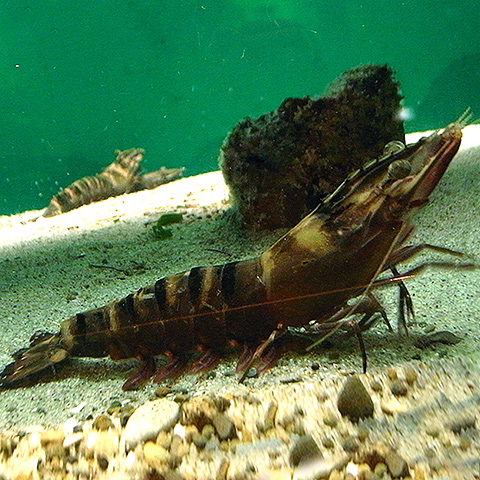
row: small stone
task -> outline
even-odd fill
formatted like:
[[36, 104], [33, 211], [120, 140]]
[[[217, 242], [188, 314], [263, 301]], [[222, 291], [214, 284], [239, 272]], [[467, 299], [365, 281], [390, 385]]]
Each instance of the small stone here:
[[213, 401], [218, 411], [223, 413], [224, 412], [229, 408], [231, 404], [230, 400], [222, 396], [215, 396], [217, 397], [213, 397]]
[[172, 440], [172, 434], [168, 432], [162, 431], [160, 431], [156, 439], [156, 443], [164, 448], [168, 450], [170, 447]]
[[149, 440], [156, 438], [160, 431], [167, 431], [178, 421], [180, 408], [177, 403], [166, 399], [159, 399], [147, 402], [135, 410], [129, 418], [122, 435], [127, 450], [134, 448], [139, 442]]
[[339, 419], [336, 414], [330, 411], [326, 411], [328, 412], [323, 416], [323, 420], [324, 424], [333, 428], [335, 428], [338, 424]]
[[144, 457], [147, 462], [154, 465], [159, 464], [167, 464], [170, 459], [170, 455], [166, 449], [159, 445], [151, 441], [148, 441], [143, 448]]
[[394, 478], [398, 478], [407, 476], [409, 474], [409, 470], [407, 462], [397, 453], [393, 451], [389, 451], [385, 458], [385, 462], [388, 468], [390, 475]]
[[355, 438], [351, 437], [352, 436], [348, 436], [343, 439], [342, 440], [342, 447], [346, 453], [352, 453], [357, 451], [359, 447], [359, 445]]
[[302, 462], [306, 462], [314, 460], [324, 458], [317, 444], [311, 435], [305, 435], [300, 437], [295, 441], [291, 450], [289, 458], [290, 464], [294, 467], [298, 466]]
[[97, 455], [97, 462], [101, 470], [105, 470], [108, 468], [109, 462], [107, 457], [103, 455], [99, 454], [101, 455]]
[[375, 379], [376, 380], [372, 380], [372, 381], [370, 384], [371, 389], [376, 392], [381, 392], [383, 388], [383, 386], [381, 382]]
[[98, 455], [103, 455], [108, 458], [118, 453], [119, 443], [119, 433], [115, 430], [111, 429], [107, 431], [92, 432], [87, 435], [86, 441], [86, 445], [88, 450], [94, 452]]
[[387, 370], [387, 375], [390, 380], [395, 380], [399, 377], [398, 376], [396, 369], [392, 367], [389, 367]]
[[425, 334], [429, 334], [435, 331], [435, 326], [432, 324], [428, 324], [430, 325], [426, 325], [423, 331], [424, 331]]
[[393, 395], [398, 396], [406, 396], [408, 392], [407, 384], [404, 382], [400, 380], [394, 380], [390, 386], [390, 389]]
[[368, 438], [369, 434], [369, 432], [367, 428], [363, 427], [359, 427], [357, 430], [357, 436], [359, 440], [359, 441], [363, 442]]
[[448, 426], [454, 433], [458, 434], [463, 430], [469, 429], [471, 428], [475, 428], [475, 425], [476, 421], [475, 416], [465, 416], [454, 420], [448, 424]]
[[195, 425], [200, 432], [206, 424], [212, 424], [214, 415], [218, 413], [218, 409], [212, 397], [207, 395], [199, 395], [191, 398], [182, 405], [181, 418], [181, 423], [184, 425]]
[[407, 411], [407, 407], [399, 402], [395, 397], [394, 397], [386, 401], [382, 402], [381, 403], [381, 409], [385, 414], [389, 415], [393, 415], [396, 413], [403, 413]]
[[218, 435], [221, 440], [228, 440], [234, 438], [236, 435], [236, 431], [235, 426], [231, 419], [226, 415], [222, 413], [217, 413], [213, 419], [213, 425]]
[[83, 438], [83, 436], [84, 436], [82, 432], [76, 432], [78, 433], [73, 433], [65, 437], [65, 438], [63, 442], [63, 446], [64, 448], [68, 448], [75, 445], [78, 445]]
[[322, 445], [326, 448], [330, 449], [334, 448], [335, 445], [334, 440], [331, 436], [325, 436], [322, 441]]
[[425, 432], [430, 436], [434, 438], [437, 438], [440, 434], [440, 428], [438, 424], [434, 423], [430, 423], [425, 426]]
[[93, 422], [92, 426], [93, 428], [101, 431], [105, 431], [109, 429], [114, 427], [114, 425], [109, 415], [103, 414], [101, 414], [96, 417]]
[[404, 373], [405, 375], [406, 382], [411, 386], [416, 382], [418, 378], [418, 374], [416, 370], [412, 367], [411, 366], [407, 366]]
[[214, 435], [215, 431], [214, 427], [211, 425], [209, 424], [204, 426], [201, 433], [205, 438], [209, 439]]
[[312, 371], [315, 371], [319, 370], [320, 366], [319, 363], [315, 362], [311, 364], [310, 367]]
[[387, 472], [387, 466], [384, 464], [386, 463], [379, 463], [375, 466], [374, 470], [374, 474], [378, 477], [381, 478], [383, 478]]
[[63, 442], [59, 442], [57, 441], [55, 442], [50, 442], [44, 447], [45, 457], [47, 461], [52, 461], [52, 459], [57, 458], [62, 459], [66, 458], [66, 451], [64, 447], [63, 446]]
[[356, 422], [361, 418], [369, 417], [373, 416], [374, 409], [374, 405], [370, 395], [364, 386], [361, 380], [356, 376], [351, 376], [346, 381], [338, 397], [337, 404], [338, 409], [343, 416], [347, 416], [352, 422]]
[[204, 448], [207, 442], [207, 438], [201, 434], [200, 433], [196, 433], [192, 435], [192, 442], [198, 447], [196, 448], [202, 449]]
[[171, 388], [167, 387], [160, 387], [162, 386], [155, 388], [155, 392], [154, 392], [157, 397], [162, 398], [166, 396], [170, 393], [171, 393]]
[[44, 446], [48, 444], [53, 442], [58, 443], [63, 443], [65, 436], [64, 432], [61, 430], [48, 430], [50, 431], [42, 432], [40, 435], [40, 442], [42, 446]]

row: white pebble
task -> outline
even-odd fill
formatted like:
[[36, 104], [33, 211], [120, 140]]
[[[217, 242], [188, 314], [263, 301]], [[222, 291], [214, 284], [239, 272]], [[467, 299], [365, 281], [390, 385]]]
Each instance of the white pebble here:
[[168, 431], [177, 422], [179, 415], [179, 405], [175, 402], [165, 399], [160, 399], [147, 402], [134, 411], [128, 420], [122, 435], [126, 450], [131, 450], [140, 442], [153, 439], [157, 436], [160, 431]]
[[70, 413], [74, 414], [78, 414], [87, 404], [87, 402], [81, 402], [80, 404], [75, 407], [71, 409], [70, 408]]

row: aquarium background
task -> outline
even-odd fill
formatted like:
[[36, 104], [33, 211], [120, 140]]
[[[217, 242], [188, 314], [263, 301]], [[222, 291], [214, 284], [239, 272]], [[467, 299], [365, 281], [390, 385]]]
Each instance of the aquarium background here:
[[170, 167], [185, 166], [187, 176], [216, 169], [218, 150], [225, 135], [240, 119], [274, 110], [286, 96], [321, 95], [327, 85], [343, 71], [364, 63], [388, 63], [396, 70], [410, 117], [405, 124], [407, 132], [439, 127], [455, 119], [468, 106], [480, 115], [480, 38], [479, 33], [480, 3], [476, 0], [456, 1], [394, 1], [376, 2], [300, 0], [128, 0], [40, 1], [0, 0], [0, 215], [45, 207], [53, 194], [76, 179], [97, 173], [114, 159], [114, 149], [145, 148], [144, 170], [152, 171], [163, 165]]

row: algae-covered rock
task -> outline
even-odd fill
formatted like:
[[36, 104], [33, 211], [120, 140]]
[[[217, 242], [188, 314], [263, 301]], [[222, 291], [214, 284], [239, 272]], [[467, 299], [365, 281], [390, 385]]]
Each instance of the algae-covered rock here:
[[367, 65], [355, 68], [344, 73], [328, 88], [325, 97], [314, 99], [308, 96], [303, 98], [288, 98], [274, 111], [255, 119], [247, 118], [236, 125], [225, 140], [220, 152], [220, 163], [225, 180], [229, 186], [234, 207], [238, 210], [246, 226], [254, 229], [288, 227], [295, 225], [327, 195], [333, 191], [349, 173], [357, 169], [365, 162], [379, 156], [388, 142], [395, 140], [404, 141], [403, 123], [399, 116], [401, 97], [398, 84], [393, 77], [393, 71], [387, 66]]

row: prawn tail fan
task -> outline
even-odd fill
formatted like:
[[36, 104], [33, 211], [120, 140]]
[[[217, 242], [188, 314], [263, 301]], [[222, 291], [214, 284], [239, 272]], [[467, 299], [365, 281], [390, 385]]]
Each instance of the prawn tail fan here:
[[33, 340], [30, 347], [21, 349], [13, 354], [14, 361], [7, 365], [0, 374], [0, 388], [7, 388], [21, 380], [58, 363], [61, 362], [69, 356], [69, 351], [65, 346], [59, 334], [43, 334], [42, 338]]

